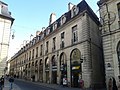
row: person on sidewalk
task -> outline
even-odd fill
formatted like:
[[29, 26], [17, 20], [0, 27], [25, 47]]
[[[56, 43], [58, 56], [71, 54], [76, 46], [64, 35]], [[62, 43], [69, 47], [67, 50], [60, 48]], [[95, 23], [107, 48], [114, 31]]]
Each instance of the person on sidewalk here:
[[1, 80], [2, 87], [4, 87], [4, 75], [3, 77], [2, 75]]
[[2, 88], [1, 77], [0, 79], [0, 90], [2, 90], [3, 86]]
[[12, 75], [9, 79], [10, 85], [10, 90], [12, 90], [13, 86], [14, 79]]

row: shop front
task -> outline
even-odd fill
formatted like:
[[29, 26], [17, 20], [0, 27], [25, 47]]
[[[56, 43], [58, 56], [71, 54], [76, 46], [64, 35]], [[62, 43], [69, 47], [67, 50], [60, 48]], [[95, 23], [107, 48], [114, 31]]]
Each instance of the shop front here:
[[82, 67], [81, 62], [82, 64], [81, 59], [81, 53], [80, 52], [77, 48], [75, 49], [71, 52], [70, 65], [71, 63], [71, 86], [74, 87], [80, 87], [80, 81], [82, 78]]

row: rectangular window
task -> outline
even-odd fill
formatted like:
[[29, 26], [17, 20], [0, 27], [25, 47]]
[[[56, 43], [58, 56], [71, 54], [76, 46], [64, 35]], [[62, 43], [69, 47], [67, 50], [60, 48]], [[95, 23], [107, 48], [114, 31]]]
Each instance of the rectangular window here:
[[26, 58], [28, 61], [28, 52]]
[[78, 36], [77, 29], [77, 25], [76, 25], [72, 27], [72, 43], [74, 43], [78, 42]]
[[36, 47], [36, 59], [38, 56], [38, 47]]
[[56, 48], [56, 37], [54, 37], [53, 40], [53, 46], [52, 50], [55, 50]]
[[31, 58], [31, 50], [29, 53], [29, 61]]
[[61, 41], [60, 48], [64, 48], [64, 41]]
[[46, 53], [48, 53], [48, 49], [49, 43], [47, 40], [46, 45]]
[[34, 48], [32, 51], [32, 60], [34, 57]]
[[42, 57], [43, 49], [43, 45], [41, 45], [40, 48], [40, 54]]
[[62, 32], [61, 35], [61, 39], [64, 39], [64, 32]]

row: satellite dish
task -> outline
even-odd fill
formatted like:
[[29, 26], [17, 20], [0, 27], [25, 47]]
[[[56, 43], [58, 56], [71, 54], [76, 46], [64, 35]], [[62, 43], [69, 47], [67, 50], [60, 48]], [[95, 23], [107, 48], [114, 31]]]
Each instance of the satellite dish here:
[[101, 24], [104, 25], [109, 25], [113, 24], [114, 20], [115, 22], [116, 17], [115, 13], [110, 11], [111, 12], [108, 12], [103, 16]]

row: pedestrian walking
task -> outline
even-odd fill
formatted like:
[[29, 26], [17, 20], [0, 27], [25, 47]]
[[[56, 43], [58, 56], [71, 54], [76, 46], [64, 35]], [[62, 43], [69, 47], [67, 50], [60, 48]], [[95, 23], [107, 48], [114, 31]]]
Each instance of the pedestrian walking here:
[[113, 84], [112, 78], [110, 78], [108, 84], [108, 90], [112, 90]]
[[4, 75], [3, 77], [2, 75], [1, 80], [2, 87], [4, 87]]
[[3, 86], [2, 88], [1, 77], [0, 79], [0, 90], [2, 90]]
[[10, 90], [12, 90], [13, 86], [14, 79], [12, 75], [9, 79], [10, 85]]

